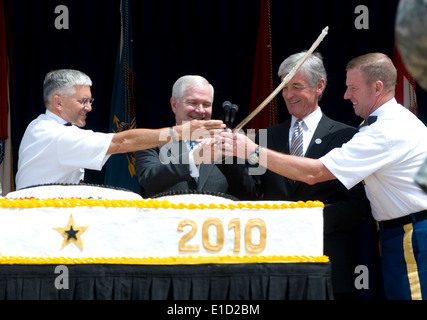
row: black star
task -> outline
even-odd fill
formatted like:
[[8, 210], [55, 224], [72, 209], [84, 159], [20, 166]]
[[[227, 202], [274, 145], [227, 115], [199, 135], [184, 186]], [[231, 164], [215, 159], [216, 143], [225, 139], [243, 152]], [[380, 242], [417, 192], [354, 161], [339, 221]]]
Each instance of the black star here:
[[77, 240], [76, 234], [80, 231], [78, 230], [74, 230], [73, 227], [72, 225], [70, 228], [71, 229], [67, 231], [66, 229], [65, 231], [68, 235], [68, 239], [66, 240], [70, 240], [71, 238], [75, 238], [73, 239]]

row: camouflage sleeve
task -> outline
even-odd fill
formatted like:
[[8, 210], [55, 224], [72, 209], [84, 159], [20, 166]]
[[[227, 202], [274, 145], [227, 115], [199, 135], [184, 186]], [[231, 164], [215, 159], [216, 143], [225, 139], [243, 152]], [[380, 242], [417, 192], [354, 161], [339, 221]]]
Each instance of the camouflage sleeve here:
[[427, 1], [423, 0], [405, 0], [400, 2], [397, 11], [395, 30], [398, 48], [408, 70], [423, 89], [427, 90]]

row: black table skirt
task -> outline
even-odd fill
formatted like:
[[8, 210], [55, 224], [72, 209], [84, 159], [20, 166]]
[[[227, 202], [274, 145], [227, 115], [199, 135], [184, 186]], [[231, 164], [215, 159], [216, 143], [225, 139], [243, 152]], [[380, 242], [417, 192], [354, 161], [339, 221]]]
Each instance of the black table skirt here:
[[[65, 265], [68, 270], [68, 283], [58, 277], [66, 276], [62, 271], [55, 273], [56, 265], [0, 265], [0, 299], [5, 300], [331, 300], [333, 297], [330, 274], [330, 263], [275, 263], [251, 264], [222, 264], [157, 266], [149, 265], [92, 265]], [[54, 284], [57, 277], [62, 285], [68, 284], [68, 289], [57, 289]]]

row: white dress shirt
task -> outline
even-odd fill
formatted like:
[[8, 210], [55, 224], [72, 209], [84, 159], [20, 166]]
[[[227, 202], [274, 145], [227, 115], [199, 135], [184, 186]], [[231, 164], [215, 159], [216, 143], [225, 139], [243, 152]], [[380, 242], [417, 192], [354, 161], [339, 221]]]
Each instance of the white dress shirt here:
[[[316, 110], [301, 120], [304, 122], [303, 127], [303, 154], [305, 155], [307, 151], [309, 145], [316, 129], [322, 117], [322, 112], [319, 106]], [[298, 119], [292, 115], [290, 126], [289, 137], [289, 146], [291, 145], [291, 141], [295, 130], [295, 123]]]
[[191, 149], [191, 145], [190, 141], [186, 140], [185, 143], [189, 151], [189, 164], [190, 176], [194, 178], [197, 182], [198, 181], [199, 175], [199, 166], [195, 164], [194, 157], [194, 152], [199, 146], [199, 144], [197, 142]]
[[427, 156], [427, 128], [415, 115], [399, 104], [393, 98], [375, 111], [370, 115], [377, 116], [377, 121], [370, 125], [360, 128], [359, 132], [347, 143], [342, 146], [331, 151], [320, 160], [334, 175], [338, 179], [349, 189], [361, 181], [364, 181], [367, 196], [370, 201], [374, 218], [379, 221], [389, 220], [427, 209], [427, 194], [414, 182], [414, 178]]
[[94, 170], [101, 170], [103, 166], [109, 157], [106, 154], [114, 135], [113, 133], [97, 133], [90, 130], [86, 130], [73, 126], [65, 126], [65, 121], [61, 118], [48, 110], [47, 109], [45, 114], [41, 114], [37, 119], [33, 120], [27, 128], [21, 142], [19, 150], [18, 169], [16, 177], [16, 187], [18, 190], [26, 187], [43, 184], [56, 183], [70, 183], [75, 184], [80, 182], [84, 177], [84, 168]]

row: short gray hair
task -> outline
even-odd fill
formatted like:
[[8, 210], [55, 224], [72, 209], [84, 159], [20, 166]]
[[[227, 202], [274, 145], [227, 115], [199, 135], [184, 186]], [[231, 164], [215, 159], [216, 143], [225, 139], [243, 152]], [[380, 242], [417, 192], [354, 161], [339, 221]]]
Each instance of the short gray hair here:
[[74, 86], [81, 85], [88, 86], [92, 86], [92, 81], [87, 75], [80, 71], [68, 69], [62, 69], [49, 72], [46, 76], [43, 85], [43, 96], [45, 105], [48, 106], [50, 105], [52, 97], [56, 94], [65, 95], [70, 95], [75, 93]]
[[214, 96], [214, 89], [213, 87], [204, 77], [195, 75], [187, 75], [178, 79], [173, 86], [172, 91], [172, 97], [180, 101], [181, 99], [184, 95], [187, 89], [193, 86], [203, 86], [208, 85], [211, 87], [212, 93], [212, 100]]
[[[325, 80], [325, 88], [327, 81], [327, 73], [323, 63], [323, 58], [321, 54], [316, 52], [310, 55], [298, 71], [303, 72], [307, 75], [310, 85], [314, 87], [323, 77]], [[280, 66], [278, 72], [279, 77], [290, 72], [300, 61], [306, 55], [307, 51], [305, 51], [298, 53], [294, 54], [285, 59]]]

